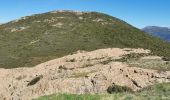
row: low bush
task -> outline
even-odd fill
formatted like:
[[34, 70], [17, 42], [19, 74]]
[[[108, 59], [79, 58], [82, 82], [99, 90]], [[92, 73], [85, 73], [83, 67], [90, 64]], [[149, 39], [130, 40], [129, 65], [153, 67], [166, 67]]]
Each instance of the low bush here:
[[113, 85], [111, 86], [109, 86], [107, 90], [107, 92], [111, 94], [114, 93], [128, 92], [133, 92], [133, 90], [129, 87], [125, 86]]
[[28, 86], [29, 86], [36, 84], [39, 80], [40, 82], [41, 77], [42, 78], [44, 77], [41, 75], [39, 76], [38, 76], [31, 80], [27, 85]]
[[166, 61], [170, 61], [170, 57], [163, 57], [162, 60]]

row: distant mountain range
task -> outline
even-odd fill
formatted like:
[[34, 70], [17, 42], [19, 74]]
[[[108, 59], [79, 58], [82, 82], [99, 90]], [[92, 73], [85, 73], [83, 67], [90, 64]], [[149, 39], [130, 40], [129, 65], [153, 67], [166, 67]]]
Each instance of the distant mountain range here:
[[154, 36], [156, 36], [160, 38], [169, 42], [170, 42], [170, 28], [166, 27], [150, 26], [148, 26], [142, 29], [142, 30]]

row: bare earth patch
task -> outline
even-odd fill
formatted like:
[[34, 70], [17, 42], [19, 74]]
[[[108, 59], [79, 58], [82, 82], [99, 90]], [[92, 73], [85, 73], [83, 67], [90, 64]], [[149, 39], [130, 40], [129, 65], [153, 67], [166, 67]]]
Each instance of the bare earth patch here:
[[[9, 100], [13, 99], [14, 100], [22, 99], [20, 100], [29, 100], [40, 96], [53, 94], [56, 93], [74, 93], [78, 94], [91, 93], [103, 93], [107, 92], [108, 87], [114, 85], [126, 86], [130, 88], [134, 91], [139, 90], [150, 85], [157, 83], [170, 82], [170, 71], [164, 71], [160, 72], [156, 70], [136, 67], [132, 66], [129, 67], [129, 63], [118, 61], [124, 56], [132, 53], [143, 54], [149, 54], [151, 50], [124, 48], [126, 49], [114, 48], [109, 48], [107, 49], [101, 49], [89, 52], [80, 52], [80, 51], [75, 54], [66, 56], [43, 63], [31, 68], [26, 68], [4, 69], [0, 69], [0, 99], [2, 100], [4, 99]], [[146, 57], [140, 59], [148, 59], [152, 58], [157, 59], [160, 57]]]

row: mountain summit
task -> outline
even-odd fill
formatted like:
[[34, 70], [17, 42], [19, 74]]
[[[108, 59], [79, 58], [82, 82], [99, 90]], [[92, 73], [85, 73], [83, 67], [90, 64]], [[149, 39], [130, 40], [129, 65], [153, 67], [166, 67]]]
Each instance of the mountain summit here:
[[90, 12], [68, 11], [63, 10], [59, 11], [55, 11], [23, 17], [20, 19], [9, 22], [0, 26], [0, 67], [6, 68], [23, 67], [27, 67], [36, 65], [45, 61], [49, 60], [69, 54], [77, 51], [78, 50], [83, 50], [90, 51], [103, 48], [117, 47], [122, 48], [143, 48], [152, 50], [155, 54], [163, 56], [170, 56], [170, 44], [163, 41], [157, 38], [153, 37], [138, 29], [119, 19], [102, 13], [94, 12]]

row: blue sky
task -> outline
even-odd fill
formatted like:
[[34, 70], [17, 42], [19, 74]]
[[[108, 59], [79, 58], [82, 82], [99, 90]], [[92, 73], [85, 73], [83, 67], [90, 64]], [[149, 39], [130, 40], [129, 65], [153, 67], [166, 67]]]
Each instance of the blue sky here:
[[0, 23], [4, 23], [25, 16], [40, 13], [46, 12], [54, 10], [70, 10], [91, 11], [96, 11], [106, 13], [121, 19], [139, 28], [144, 28], [142, 27], [150, 25], [165, 26], [170, 27], [170, 0], [0, 0]]

